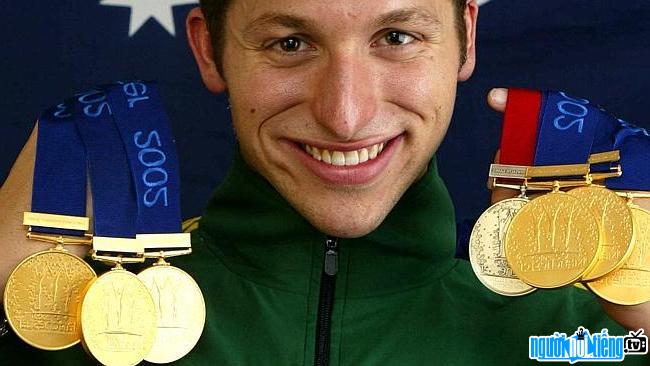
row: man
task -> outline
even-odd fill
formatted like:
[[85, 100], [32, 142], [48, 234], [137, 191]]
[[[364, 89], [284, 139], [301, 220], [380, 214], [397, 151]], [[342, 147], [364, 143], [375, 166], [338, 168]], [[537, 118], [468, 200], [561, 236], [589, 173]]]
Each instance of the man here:
[[[574, 288], [536, 293], [520, 299], [501, 298], [482, 288], [466, 262], [453, 259], [454, 229], [453, 208], [432, 158], [451, 120], [457, 82], [469, 78], [475, 66], [475, 36], [478, 8], [475, 0], [323, 1], [318, 0], [230, 1], [202, 1], [203, 12], [195, 8], [187, 18], [188, 37], [205, 85], [214, 93], [228, 91], [239, 150], [230, 174], [210, 202], [193, 240], [195, 254], [175, 263], [195, 276], [205, 295], [208, 315], [205, 332], [196, 348], [178, 363], [240, 365], [334, 365], [523, 364], [527, 358], [527, 336], [575, 329], [580, 325], [597, 329], [607, 326], [612, 334], [624, 332], [605, 317], [593, 296]], [[25, 240], [20, 213], [28, 210], [35, 138], [31, 137], [0, 193], [4, 213], [1, 224], [6, 255], [0, 262], [1, 284], [19, 260], [43, 247]], [[3, 356], [13, 361], [84, 363], [80, 348], [53, 353], [34, 351], [15, 340], [0, 342]], [[648, 328], [648, 303], [634, 308], [603, 304], [611, 316], [627, 328]], [[502, 112], [506, 98], [505, 90], [495, 90], [490, 97], [491, 105]], [[505, 192], [495, 192], [495, 200], [505, 197]]]

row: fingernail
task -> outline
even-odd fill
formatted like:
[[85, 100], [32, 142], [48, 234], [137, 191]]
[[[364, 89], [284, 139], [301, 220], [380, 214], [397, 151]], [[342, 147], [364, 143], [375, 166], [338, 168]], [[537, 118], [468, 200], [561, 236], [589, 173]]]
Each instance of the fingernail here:
[[503, 88], [496, 88], [491, 91], [491, 97], [493, 101], [494, 102], [498, 104], [506, 104], [507, 100], [507, 96], [508, 94], [507, 89]]

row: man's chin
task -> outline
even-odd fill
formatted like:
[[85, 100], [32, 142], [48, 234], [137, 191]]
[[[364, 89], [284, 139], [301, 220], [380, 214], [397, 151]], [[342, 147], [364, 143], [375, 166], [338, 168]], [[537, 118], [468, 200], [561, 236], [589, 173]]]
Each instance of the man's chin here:
[[[294, 209], [316, 229], [327, 235], [343, 238], [358, 238], [368, 234], [379, 227], [397, 203], [410, 184], [404, 178], [408, 174], [403, 174], [397, 177], [393, 174], [389, 174], [370, 185], [358, 186], [333, 187], [324, 185], [319, 185], [319, 181], [306, 184], [280, 184], [276, 189]], [[400, 173], [405, 171], [401, 168]]]
[[342, 238], [357, 238], [362, 237], [368, 234], [377, 228], [381, 223], [381, 222], [374, 223], [371, 225], [366, 224], [368, 223], [360, 224], [341, 223], [333, 224], [328, 223], [324, 225], [317, 223], [312, 222], [312, 225], [315, 226], [318, 230], [327, 235]]
[[[380, 226], [390, 211], [390, 208], [378, 209], [376, 206], [374, 212], [369, 212], [365, 210], [328, 210], [321, 211], [320, 214], [306, 213], [302, 213], [303, 217], [310, 222], [311, 225], [324, 234], [341, 238], [356, 238], [364, 236], [368, 234]], [[328, 212], [323, 214], [324, 211]]]

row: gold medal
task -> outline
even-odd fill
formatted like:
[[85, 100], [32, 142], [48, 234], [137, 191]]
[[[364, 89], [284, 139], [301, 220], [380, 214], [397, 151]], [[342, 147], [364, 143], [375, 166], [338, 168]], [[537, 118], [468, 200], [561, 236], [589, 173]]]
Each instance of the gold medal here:
[[201, 290], [190, 275], [178, 268], [171, 266], [161, 258], [155, 265], [139, 273], [138, 276], [147, 287], [153, 298], [157, 313], [157, 331], [153, 347], [144, 360], [154, 363], [168, 363], [173, 362], [181, 358], [191, 351], [198, 341], [202, 333], [205, 321], [205, 303]]
[[60, 350], [74, 345], [80, 341], [81, 332], [78, 326], [77, 314], [83, 291], [87, 285], [96, 275], [92, 268], [80, 258], [64, 250], [60, 247], [31, 255], [22, 261], [12, 272], [7, 282], [4, 294], [4, 306], [7, 319], [14, 332], [25, 342], [37, 348], [45, 350]]
[[523, 206], [529, 202], [527, 198], [513, 198], [501, 201], [491, 206], [480, 216], [475, 225], [470, 236], [469, 255], [473, 271], [484, 286], [496, 293], [507, 296], [520, 296], [528, 294], [537, 289], [519, 280], [512, 270], [506, 259], [504, 252], [504, 238], [506, 230], [512, 219]]
[[186, 255], [191, 253], [191, 237], [189, 233], [161, 233], [159, 234], [137, 234], [137, 240], [143, 245], [145, 258], [157, 259], [156, 263], [151, 267], [139, 273], [138, 276], [147, 287], [154, 301], [157, 312], [157, 333], [152, 349], [144, 360], [154, 363], [168, 363], [173, 362], [181, 358], [191, 351], [201, 336], [205, 321], [205, 303], [201, 290], [190, 275], [178, 268], [171, 266], [164, 258]]
[[594, 292], [598, 296], [610, 302], [622, 305], [634, 305], [643, 303], [650, 300], [650, 212], [634, 206], [630, 209], [634, 218], [635, 231], [635, 235], [632, 253], [619, 269], [594, 281], [588, 282], [585, 285]]
[[590, 208], [600, 223], [602, 230], [602, 248], [593, 266], [583, 277], [582, 281], [589, 281], [600, 277], [620, 267], [630, 254], [632, 249], [633, 225], [632, 214], [629, 207], [622, 198], [615, 193], [603, 187], [593, 186], [575, 188], [567, 193], [579, 199]]
[[130, 366], [138, 364], [145, 358], [152, 348], [157, 329], [157, 319], [156, 308], [148, 289], [136, 275], [123, 269], [122, 263], [140, 263], [144, 261], [144, 247], [138, 240], [129, 238], [101, 237], [95, 236], [93, 240], [92, 259], [116, 265], [111, 270], [90, 283], [86, 289], [80, 309], [80, 317], [83, 346], [97, 361], [107, 366]]
[[78, 311], [85, 287], [96, 275], [92, 268], [82, 259], [64, 249], [64, 245], [90, 245], [92, 238], [87, 233], [82, 237], [70, 237], [53, 234], [33, 233], [31, 226], [84, 231], [88, 230], [88, 218], [62, 215], [25, 212], [23, 218], [23, 224], [28, 226], [27, 238], [55, 245], [55, 247], [32, 255], [22, 260], [9, 276], [4, 293], [4, 307], [8, 322], [16, 334], [24, 341], [34, 347], [45, 350], [61, 350], [72, 346], [80, 342], [81, 334], [78, 323]]
[[123, 269], [119, 266], [102, 275], [90, 284], [84, 296], [80, 311], [80, 315], [83, 345], [86, 349], [97, 361], [107, 366], [131, 366], [140, 363], [150, 351], [155, 338], [157, 317], [154, 303], [146, 286], [139, 280], [137, 276]]
[[555, 186], [553, 192], [534, 199], [523, 207], [512, 220], [506, 234], [505, 245], [505, 255], [515, 274], [523, 281], [532, 286], [540, 288], [555, 288], [570, 284], [580, 279], [593, 263], [599, 251], [601, 231], [597, 220], [589, 208], [583, 205], [580, 200], [568, 194], [558, 191], [559, 186]]

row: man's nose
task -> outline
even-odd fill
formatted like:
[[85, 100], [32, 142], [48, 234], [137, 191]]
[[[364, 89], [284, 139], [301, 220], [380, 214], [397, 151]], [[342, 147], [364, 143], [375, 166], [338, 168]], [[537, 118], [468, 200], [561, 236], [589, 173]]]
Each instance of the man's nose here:
[[377, 109], [379, 92], [377, 86], [377, 81], [370, 64], [369, 60], [353, 52], [341, 52], [336, 54], [331, 54], [327, 61], [320, 68], [313, 87], [315, 91], [314, 98], [312, 102], [313, 113], [318, 123], [328, 130], [334, 137], [343, 141], [353, 140], [357, 137], [357, 133], [370, 123], [375, 116]]

